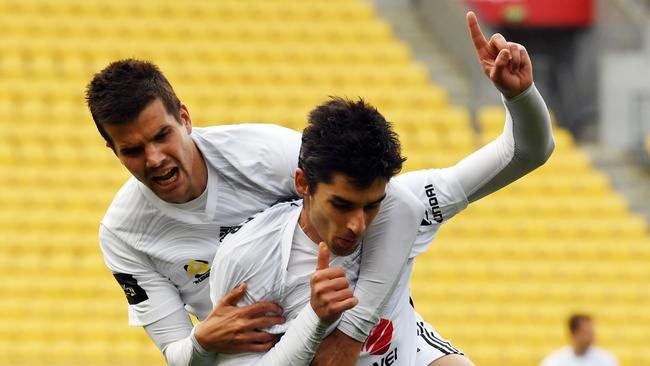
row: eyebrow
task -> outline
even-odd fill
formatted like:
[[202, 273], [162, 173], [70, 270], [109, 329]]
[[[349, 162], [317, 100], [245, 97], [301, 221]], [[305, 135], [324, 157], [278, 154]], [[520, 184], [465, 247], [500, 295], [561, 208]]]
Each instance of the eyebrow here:
[[[154, 140], [165, 133], [169, 131], [170, 126], [163, 126], [154, 136], [153, 138], [148, 141]], [[120, 146], [118, 147], [121, 152], [132, 150], [136, 149], [141, 148], [141, 145], [137, 145], [131, 146], [128, 145], [124, 146]]]
[[[332, 195], [334, 196], [330, 199], [333, 201], [337, 201], [338, 203], [347, 204], [354, 204], [354, 202], [348, 200], [336, 195]], [[386, 195], [384, 192], [384, 195], [380, 198], [374, 201], [367, 204], [368, 205], [374, 205], [379, 203], [385, 199]]]

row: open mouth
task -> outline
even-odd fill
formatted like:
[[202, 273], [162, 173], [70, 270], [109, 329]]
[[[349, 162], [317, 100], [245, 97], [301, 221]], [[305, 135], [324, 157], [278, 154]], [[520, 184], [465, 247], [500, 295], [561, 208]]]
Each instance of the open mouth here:
[[152, 179], [157, 185], [162, 186], [167, 186], [174, 182], [178, 179], [178, 169], [179, 168], [175, 167], [169, 169], [165, 171], [160, 175], [152, 177]]

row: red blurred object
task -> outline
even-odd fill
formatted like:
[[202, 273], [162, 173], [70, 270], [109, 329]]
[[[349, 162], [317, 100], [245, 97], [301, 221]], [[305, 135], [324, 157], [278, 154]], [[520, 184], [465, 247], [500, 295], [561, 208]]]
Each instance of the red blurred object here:
[[585, 27], [591, 26], [593, 19], [594, 0], [467, 0], [468, 5], [477, 11], [482, 20], [493, 26], [502, 27], [513, 26], [531, 28]]

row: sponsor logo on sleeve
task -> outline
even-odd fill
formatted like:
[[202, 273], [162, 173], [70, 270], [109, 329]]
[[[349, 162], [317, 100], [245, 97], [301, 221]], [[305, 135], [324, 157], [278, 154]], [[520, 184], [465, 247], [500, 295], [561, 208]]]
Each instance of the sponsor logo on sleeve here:
[[197, 284], [203, 281], [210, 276], [210, 266], [209, 262], [202, 260], [193, 260], [184, 266], [184, 270], [190, 275], [195, 277], [195, 281], [192, 283]]
[[428, 226], [432, 225], [434, 221], [438, 223], [443, 223], [443, 217], [433, 185], [430, 184], [424, 187], [426, 195], [428, 199], [428, 203], [430, 210], [425, 210], [425, 217], [422, 219], [421, 226]]
[[381, 318], [379, 322], [371, 331], [364, 345], [364, 351], [365, 351], [373, 355], [381, 355], [385, 354], [390, 347], [390, 343], [392, 339], [393, 331], [393, 325], [391, 321], [383, 318]]
[[138, 284], [137, 280], [130, 274], [118, 273], [114, 273], [113, 275], [122, 288], [126, 296], [127, 300], [130, 305], [135, 305], [149, 299], [144, 289], [140, 286]]
[[397, 347], [391, 349], [391, 343], [393, 335], [393, 323], [387, 319], [381, 318], [379, 322], [371, 331], [364, 345], [363, 350], [373, 356], [382, 356], [380, 360], [373, 362], [372, 366], [391, 366], [397, 362]]

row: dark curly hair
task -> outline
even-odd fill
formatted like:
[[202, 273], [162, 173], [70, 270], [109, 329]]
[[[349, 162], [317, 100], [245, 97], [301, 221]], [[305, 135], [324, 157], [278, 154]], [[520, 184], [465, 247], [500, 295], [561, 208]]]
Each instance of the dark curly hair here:
[[112, 140], [103, 127], [104, 124], [123, 124], [133, 121], [155, 99], [160, 98], [169, 114], [173, 116], [181, 123], [180, 110], [181, 103], [169, 82], [157, 66], [151, 62], [133, 59], [126, 59], [113, 62], [94, 76], [86, 89], [86, 100], [93, 119], [99, 132], [106, 141], [112, 146]]
[[334, 173], [343, 173], [350, 179], [351, 183], [360, 188], [368, 188], [378, 177], [388, 181], [401, 170], [405, 158], [401, 156], [400, 142], [390, 123], [372, 106], [361, 99], [354, 101], [338, 97], [332, 97], [327, 101], [310, 112], [307, 127], [303, 130], [299, 162], [299, 166], [305, 173], [309, 185], [314, 193], [319, 182], [330, 183]]

